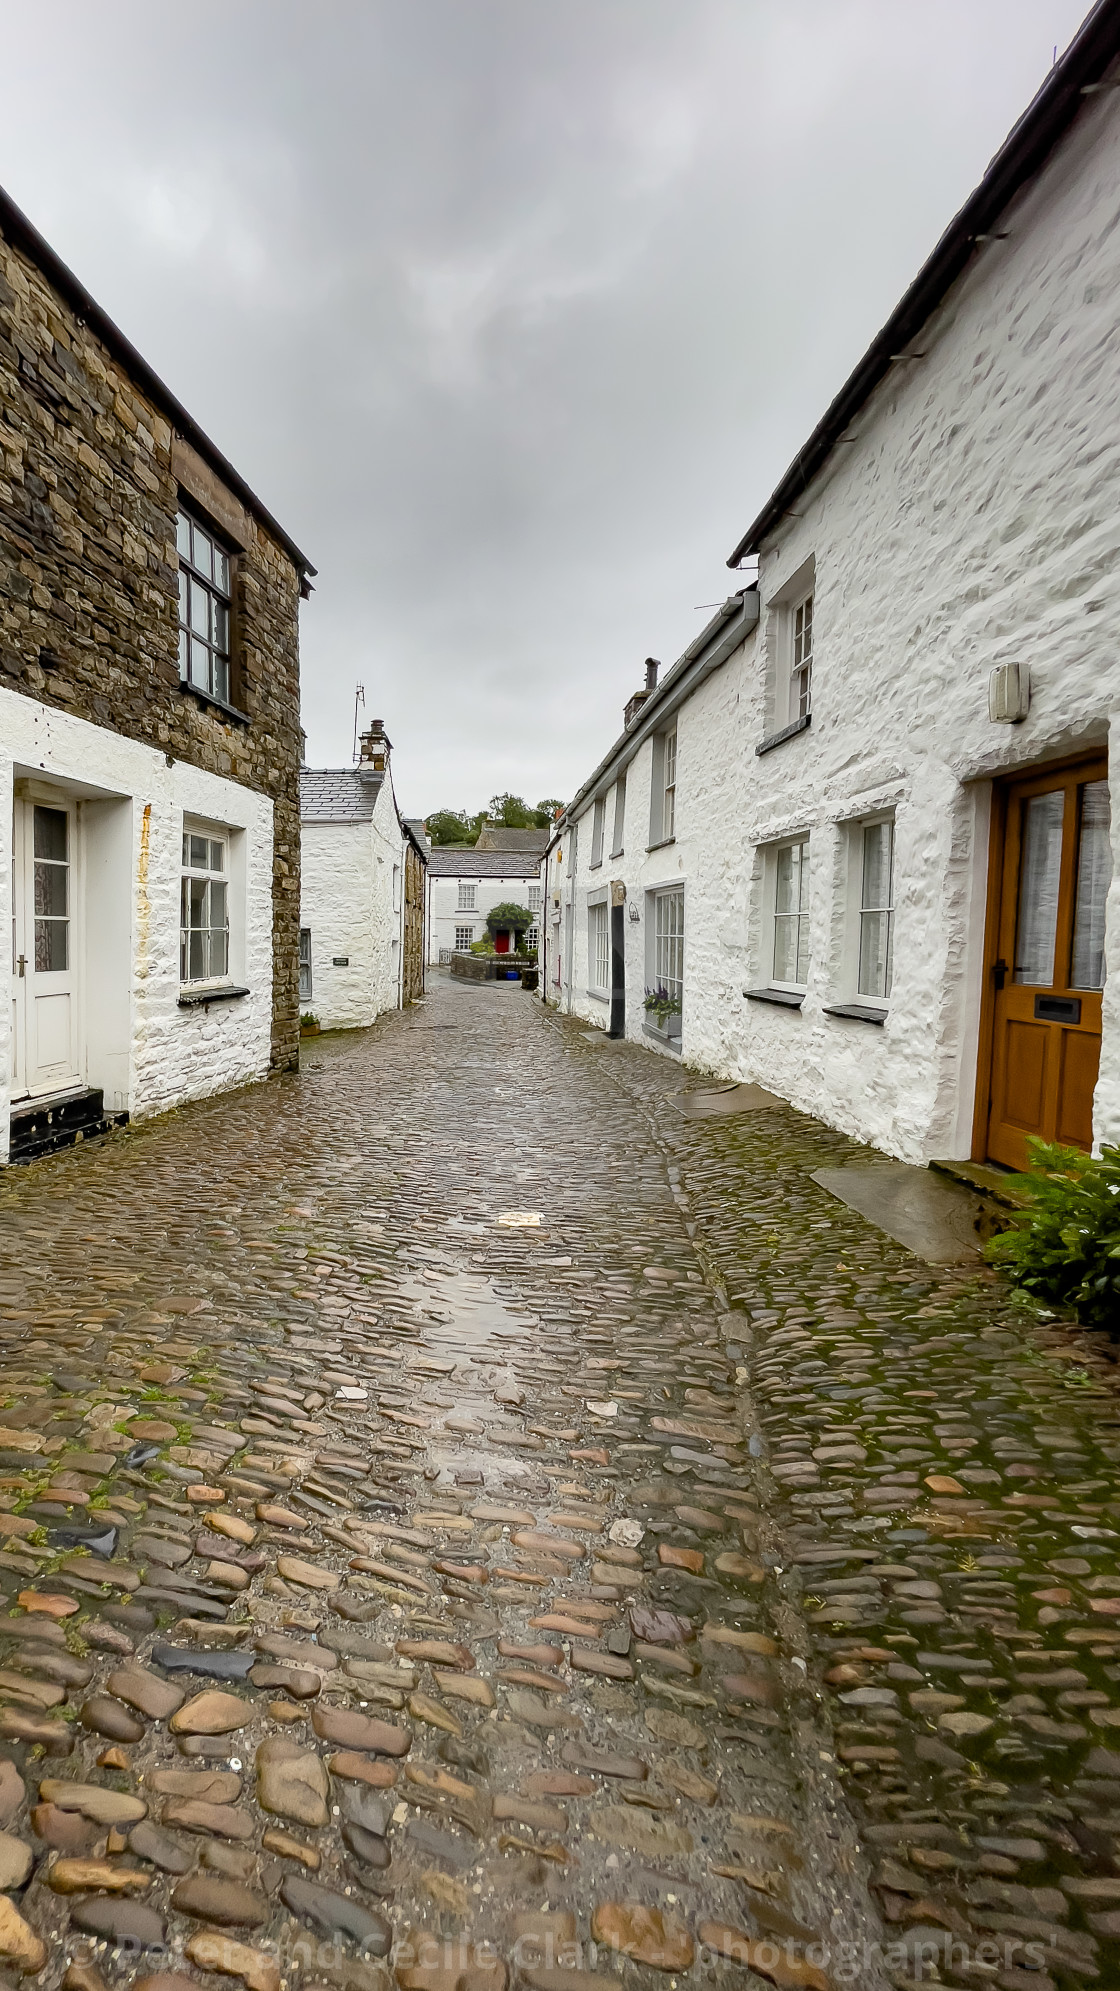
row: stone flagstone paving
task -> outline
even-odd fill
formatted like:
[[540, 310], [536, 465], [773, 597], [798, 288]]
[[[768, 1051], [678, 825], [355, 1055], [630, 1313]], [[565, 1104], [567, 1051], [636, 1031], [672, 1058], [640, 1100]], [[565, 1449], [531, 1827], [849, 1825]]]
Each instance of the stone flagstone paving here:
[[0, 1984], [310, 1991], [593, 1991], [598, 1987], [990, 1985], [1009, 1991], [1120, 1984], [1120, 1406], [1106, 1353], [1065, 1324], [1029, 1323], [982, 1267], [927, 1268], [808, 1179], [859, 1155], [856, 1145], [780, 1106], [698, 1121], [679, 1109], [684, 1074], [670, 1060], [592, 1038], [511, 986], [459, 987], [438, 976], [426, 1004], [365, 1033], [310, 1045], [302, 1074], [203, 1105], [0, 1179]]

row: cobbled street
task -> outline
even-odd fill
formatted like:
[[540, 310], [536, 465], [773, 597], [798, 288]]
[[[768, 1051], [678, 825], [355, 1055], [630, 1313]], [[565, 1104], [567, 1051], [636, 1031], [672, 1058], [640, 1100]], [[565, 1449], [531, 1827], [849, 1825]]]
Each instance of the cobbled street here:
[[927, 1267], [814, 1184], [809, 1171], [858, 1157], [857, 1145], [782, 1107], [701, 1118], [682, 1110], [688, 1072], [549, 1013], [517, 988], [434, 979], [427, 1003], [364, 1033], [305, 1042], [303, 1072], [5, 1175], [0, 1183], [1, 1529], [0, 1956], [47, 1986], [294, 1987], [418, 1991], [590, 1991], [593, 1985], [867, 1986], [933, 1982], [1024, 1991], [1120, 1982], [1120, 1410], [1110, 1361], [1083, 1335], [1022, 1316], [987, 1269]]

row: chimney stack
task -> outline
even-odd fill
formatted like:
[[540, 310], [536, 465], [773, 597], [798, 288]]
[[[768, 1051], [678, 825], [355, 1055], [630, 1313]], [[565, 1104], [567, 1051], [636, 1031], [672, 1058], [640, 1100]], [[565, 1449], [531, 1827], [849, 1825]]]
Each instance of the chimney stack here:
[[359, 746], [359, 773], [365, 773], [383, 775], [388, 767], [391, 744], [385, 732], [383, 720], [374, 719], [360, 737]]
[[656, 690], [660, 665], [659, 660], [648, 657], [645, 661], [646, 680], [644, 688], [632, 695], [624, 710], [624, 726], [628, 728], [652, 693]]

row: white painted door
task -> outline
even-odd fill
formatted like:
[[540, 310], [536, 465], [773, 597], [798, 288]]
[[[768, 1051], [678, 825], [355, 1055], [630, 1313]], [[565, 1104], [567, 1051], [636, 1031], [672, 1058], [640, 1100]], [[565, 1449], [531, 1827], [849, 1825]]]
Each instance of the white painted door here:
[[74, 921], [74, 873], [76, 816], [73, 806], [61, 796], [55, 804], [17, 797], [14, 814], [13, 884], [13, 1097], [17, 1099], [56, 1093], [79, 1085], [79, 1024]]

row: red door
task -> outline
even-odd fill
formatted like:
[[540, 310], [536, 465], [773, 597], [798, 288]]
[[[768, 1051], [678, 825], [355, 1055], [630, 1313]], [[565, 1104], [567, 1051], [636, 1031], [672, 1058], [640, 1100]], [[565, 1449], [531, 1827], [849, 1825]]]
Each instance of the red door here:
[[495, 935], [495, 952], [504, 955], [510, 951], [510, 932], [505, 929], [499, 929]]

